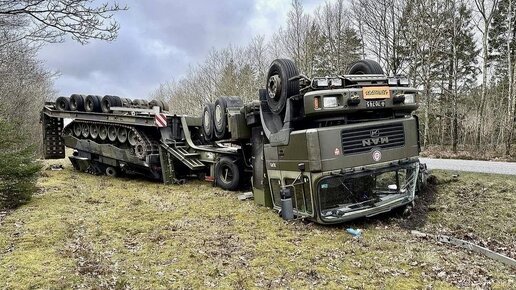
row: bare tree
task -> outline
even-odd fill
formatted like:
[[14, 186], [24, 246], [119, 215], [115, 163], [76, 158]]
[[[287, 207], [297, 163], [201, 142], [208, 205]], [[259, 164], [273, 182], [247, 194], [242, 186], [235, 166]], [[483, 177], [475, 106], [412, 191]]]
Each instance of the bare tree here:
[[482, 26], [478, 26], [479, 29], [482, 35], [482, 76], [481, 93], [481, 97], [478, 110], [478, 120], [476, 136], [476, 146], [478, 150], [480, 148], [482, 132], [482, 128], [483, 124], [482, 120], [484, 112], [486, 100], [487, 85], [488, 71], [487, 73], [489, 57], [488, 50], [489, 41], [488, 40], [490, 27], [494, 14], [494, 12], [498, 4], [498, 0], [474, 0], [475, 7], [481, 18]]
[[0, 42], [0, 46], [6, 45], [6, 43], [24, 40], [32, 41], [56, 42], [60, 42], [64, 40], [65, 36], [69, 36], [73, 39], [83, 44], [92, 39], [108, 40], [112, 40], [116, 38], [119, 28], [119, 24], [113, 20], [113, 14], [118, 11], [127, 9], [127, 7], [122, 7], [116, 2], [112, 4], [106, 3], [102, 3], [96, 6], [94, 1], [86, 0], [22, 0], [18, 1], [6, 0], [0, 0], [0, 27], [5, 28], [1, 33], [5, 35], [10, 34], [8, 41], [4, 36]]

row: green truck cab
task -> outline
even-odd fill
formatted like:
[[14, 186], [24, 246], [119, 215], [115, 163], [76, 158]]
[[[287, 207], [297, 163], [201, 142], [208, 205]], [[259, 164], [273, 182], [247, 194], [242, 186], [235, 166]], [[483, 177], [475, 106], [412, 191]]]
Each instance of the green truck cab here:
[[[281, 69], [277, 69], [275, 78], [269, 73], [268, 91], [262, 95], [262, 124], [264, 128], [263, 161], [264, 187], [254, 184], [255, 202], [283, 212], [284, 199], [291, 197], [293, 217], [307, 218], [322, 224], [338, 223], [361, 217], [369, 217], [411, 204], [423, 178], [424, 167], [419, 162], [419, 129], [417, 116], [411, 115], [417, 108], [418, 90], [409, 86], [406, 78], [398, 76], [390, 77], [377, 70], [366, 70], [365, 74], [353, 74], [337, 77], [315, 78], [299, 77], [299, 93], [286, 98], [285, 111], [281, 113], [267, 112], [265, 103], [275, 103], [274, 95], [285, 80], [296, 80], [295, 76], [286, 74], [281, 78]], [[280, 129], [277, 115], [282, 115], [283, 121]], [[280, 68], [283, 62], [278, 62]]]

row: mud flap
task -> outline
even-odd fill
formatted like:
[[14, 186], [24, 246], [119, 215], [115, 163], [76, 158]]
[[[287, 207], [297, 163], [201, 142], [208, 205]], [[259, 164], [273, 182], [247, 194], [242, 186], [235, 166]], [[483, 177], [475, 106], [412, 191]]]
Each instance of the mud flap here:
[[65, 149], [64, 142], [62, 138], [63, 124], [63, 118], [50, 117], [45, 114], [42, 114], [41, 118], [43, 137], [43, 141], [44, 159], [61, 159], [65, 158]]

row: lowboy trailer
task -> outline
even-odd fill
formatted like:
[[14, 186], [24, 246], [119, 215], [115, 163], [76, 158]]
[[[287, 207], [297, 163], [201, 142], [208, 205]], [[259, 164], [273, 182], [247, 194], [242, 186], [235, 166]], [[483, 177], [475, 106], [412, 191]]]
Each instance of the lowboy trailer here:
[[[265, 88], [260, 90], [258, 100], [245, 104], [237, 97], [220, 97], [213, 103], [206, 104], [200, 117], [172, 114], [164, 102], [123, 99], [115, 96], [73, 95], [69, 98], [60, 97], [54, 103], [46, 103], [42, 111], [45, 158], [65, 158], [65, 147], [74, 148], [74, 154], [68, 157], [76, 170], [113, 176], [125, 173], [135, 173], [168, 183], [181, 183], [189, 178], [201, 178], [212, 177], [216, 185], [229, 191], [252, 186], [255, 203], [279, 210], [285, 219], [304, 218], [323, 224], [341, 223], [359, 217], [372, 216], [412, 204], [416, 194], [426, 183], [426, 167], [419, 163], [419, 134], [418, 117], [412, 114], [417, 108], [418, 89], [409, 87], [407, 78], [400, 76], [387, 76], [375, 61], [363, 60], [352, 64], [344, 76], [312, 78], [300, 74], [292, 61], [278, 58], [270, 65]], [[72, 120], [66, 127], [63, 120]]]

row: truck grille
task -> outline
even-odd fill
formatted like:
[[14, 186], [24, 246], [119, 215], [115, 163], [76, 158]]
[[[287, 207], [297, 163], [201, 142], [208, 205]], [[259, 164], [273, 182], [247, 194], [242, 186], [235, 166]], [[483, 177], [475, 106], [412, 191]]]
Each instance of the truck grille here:
[[342, 143], [343, 154], [354, 154], [368, 151], [372, 148], [380, 148], [385, 149], [403, 146], [405, 143], [404, 128], [402, 123], [398, 123], [392, 124], [371, 126], [349, 129], [342, 130], [341, 135]]

